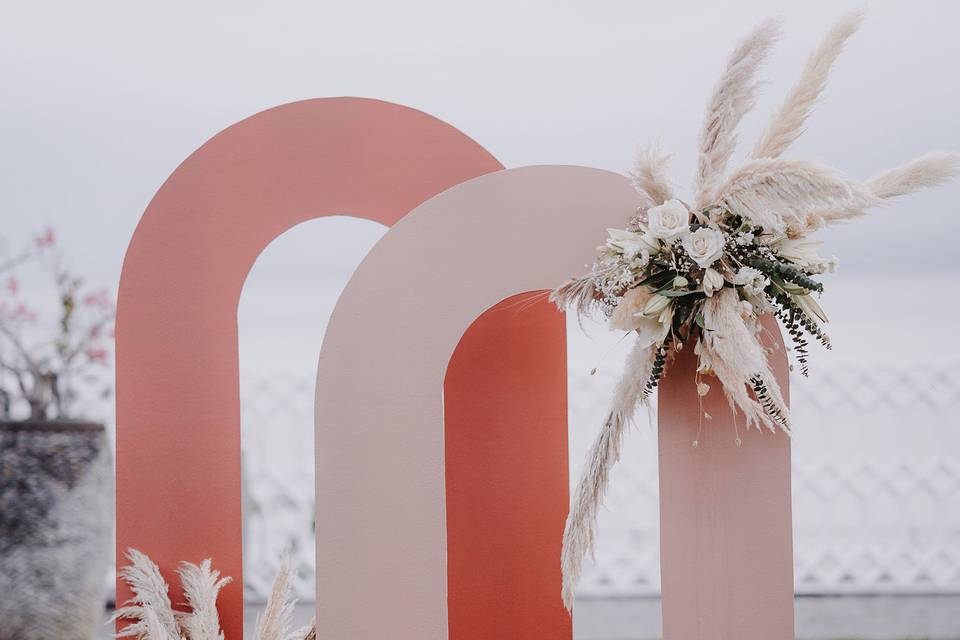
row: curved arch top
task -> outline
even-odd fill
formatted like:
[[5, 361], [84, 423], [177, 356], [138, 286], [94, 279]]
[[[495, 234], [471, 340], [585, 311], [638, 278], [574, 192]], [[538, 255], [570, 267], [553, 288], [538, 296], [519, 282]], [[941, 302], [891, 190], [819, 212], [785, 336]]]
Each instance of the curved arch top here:
[[[491, 154], [457, 129], [420, 111], [380, 101], [356, 98], [324, 98], [283, 105], [252, 116], [222, 131], [185, 160], [159, 189], [139, 223], [125, 257], [118, 297], [117, 326], [117, 552], [133, 545], [152, 555], [166, 572], [181, 562], [211, 555], [225, 575], [241, 578], [240, 425], [236, 310], [245, 277], [262, 249], [281, 233], [303, 221], [321, 216], [348, 214], [391, 225], [424, 200], [461, 181], [503, 168]], [[242, 638], [242, 589], [231, 586], [221, 597], [222, 624], [227, 637]], [[120, 582], [117, 599], [124, 600], [130, 593]]]
[[[318, 636], [336, 638], [438, 639], [447, 637], [447, 562], [444, 469], [443, 384], [447, 365], [464, 332], [487, 308], [515, 294], [551, 288], [582, 269], [593, 257], [592, 247], [604, 228], [621, 225], [640, 202], [625, 176], [597, 169], [565, 166], [540, 166], [507, 170], [473, 179], [432, 198], [405, 217], [374, 247], [349, 281], [332, 315], [322, 347], [317, 379], [317, 510], [325, 516], [317, 521]], [[499, 312], [523, 314], [521, 304]]]

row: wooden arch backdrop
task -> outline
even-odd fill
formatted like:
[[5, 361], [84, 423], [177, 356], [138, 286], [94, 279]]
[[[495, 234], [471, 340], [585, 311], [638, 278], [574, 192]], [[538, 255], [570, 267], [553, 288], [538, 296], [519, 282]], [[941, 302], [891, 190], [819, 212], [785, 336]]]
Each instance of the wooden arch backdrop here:
[[[117, 340], [117, 563], [123, 563], [125, 549], [135, 546], [155, 558], [168, 579], [180, 560], [196, 561], [212, 555], [218, 568], [237, 579], [220, 596], [223, 630], [230, 640], [242, 638], [243, 609], [237, 306], [245, 277], [263, 248], [284, 231], [305, 220], [328, 215], [352, 215], [391, 225], [424, 200], [464, 180], [503, 168], [495, 158], [460, 131], [422, 112], [385, 102], [352, 98], [307, 100], [274, 108], [237, 123], [214, 137], [183, 162], [158, 191], [140, 221], [125, 257], [118, 298]], [[509, 314], [493, 314], [476, 325], [487, 336], [512, 336], [517, 342], [530, 344], [527, 357], [565, 372], [561, 340], [565, 322], [542, 302], [534, 306], [532, 319], [520, 325]], [[483, 361], [463, 357], [458, 382], [447, 392], [469, 398], [469, 390], [494, 380], [508, 388], [526, 387], [530, 372], [483, 359], [483, 336], [473, 350]], [[565, 392], [565, 376], [554, 376], [545, 403], [531, 397], [530, 412], [556, 418], [556, 399]], [[468, 430], [472, 416], [454, 406], [455, 418]], [[118, 601], [131, 595], [123, 582], [117, 582]], [[182, 602], [176, 581], [171, 579], [173, 602]], [[516, 428], [522, 431], [529, 416], [516, 416]]]

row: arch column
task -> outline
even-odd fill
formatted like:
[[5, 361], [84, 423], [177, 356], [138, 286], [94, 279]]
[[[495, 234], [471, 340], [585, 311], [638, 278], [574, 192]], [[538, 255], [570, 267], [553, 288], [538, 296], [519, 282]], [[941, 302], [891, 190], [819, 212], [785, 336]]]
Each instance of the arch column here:
[[[548, 289], [579, 271], [593, 259], [593, 239], [606, 227], [621, 225], [640, 200], [624, 176], [584, 167], [545, 166], [506, 170], [467, 181], [427, 201], [404, 218], [373, 248], [349, 281], [331, 317], [320, 356], [317, 381], [317, 561], [318, 637], [325, 638], [420, 640], [533, 637], [560, 640], [571, 633], [560, 598], [559, 546], [566, 514], [567, 482], [555, 476], [537, 485], [546, 520], [535, 512], [526, 516], [527, 529], [515, 528], [517, 554], [500, 544], [477, 571], [494, 568], [511, 573], [501, 597], [505, 603], [527, 588], [546, 594], [541, 605], [497, 619], [502, 610], [489, 596], [478, 601], [476, 615], [455, 610], [461, 592], [447, 585], [453, 571], [464, 571], [455, 557], [469, 533], [462, 530], [460, 495], [452, 495], [444, 465], [452, 460], [444, 435], [455, 427], [444, 425], [443, 383], [454, 351], [472, 322], [491, 306], [518, 293]], [[509, 406], [516, 415], [517, 440], [496, 426], [481, 456], [500, 447], [505, 457], [517, 456], [517, 472], [509, 476], [517, 493], [525, 491], [523, 469], [546, 464], [562, 469], [564, 461], [539, 459], [550, 452], [536, 448], [538, 433], [551, 448], [552, 426], [538, 423], [519, 400]], [[496, 527], [497, 505], [474, 499], [474, 545], [486, 545], [487, 527]], [[550, 547], [552, 572], [541, 576], [540, 555], [522, 552], [537, 545]], [[503, 307], [499, 313], [523, 315], [522, 307]]]
[[[141, 219], [125, 257], [118, 297], [117, 328], [117, 562], [121, 566], [126, 548], [137, 547], [155, 559], [170, 583], [173, 603], [183, 602], [173, 571], [180, 561], [213, 557], [217, 568], [236, 579], [220, 596], [222, 627], [230, 640], [242, 638], [243, 603], [237, 307], [244, 280], [261, 250], [280, 234], [303, 221], [327, 215], [356, 215], [390, 226], [427, 198], [461, 181], [503, 168], [492, 155], [458, 130], [419, 111], [379, 101], [354, 98], [304, 100], [262, 112], [225, 129], [186, 159], [160, 188]], [[121, 581], [116, 588], [121, 603], [131, 594]], [[562, 318], [545, 320], [562, 326]], [[509, 322], [499, 328], [511, 332]]]

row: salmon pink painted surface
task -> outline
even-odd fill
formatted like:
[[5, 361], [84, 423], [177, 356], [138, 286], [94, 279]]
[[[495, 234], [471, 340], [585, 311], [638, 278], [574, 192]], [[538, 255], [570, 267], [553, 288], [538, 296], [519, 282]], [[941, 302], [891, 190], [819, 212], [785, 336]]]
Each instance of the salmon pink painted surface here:
[[[494, 157], [460, 131], [419, 111], [379, 101], [351, 98], [309, 100], [270, 109], [224, 130], [187, 158], [158, 191], [141, 220], [126, 255], [119, 292], [117, 328], [117, 563], [127, 547], [137, 547], [157, 560], [168, 580], [179, 561], [213, 557], [216, 567], [236, 580], [220, 596], [221, 619], [227, 639], [242, 639], [242, 566], [237, 307], [244, 279], [260, 252], [277, 236], [299, 223], [319, 216], [348, 214], [391, 225], [426, 199], [466, 179], [503, 168]], [[479, 368], [464, 356], [459, 384], [474, 387], [474, 369], [488, 386], [490, 374], [509, 386], [541, 385], [528, 370], [498, 370], [487, 361]], [[553, 337], [563, 326], [562, 318], [539, 312], [544, 327], [521, 326], [534, 342], [542, 332]], [[508, 335], [515, 329], [512, 318], [497, 316], [490, 333]], [[563, 386], [549, 394], [550, 406], [530, 408], [554, 416]], [[564, 345], [554, 342], [540, 354], [553, 366]], [[173, 602], [183, 602], [176, 579], [170, 580]], [[476, 433], [478, 426], [465, 414], [463, 430]], [[120, 602], [131, 595], [124, 584], [117, 584]], [[514, 426], [527, 427], [519, 415]]]
[[[554, 307], [530, 302], [539, 295], [519, 294], [488, 310], [467, 331], [455, 349], [445, 380], [444, 409], [448, 605], [449, 637], [454, 640], [477, 640], [487, 638], [536, 638], [542, 640], [569, 640], [572, 634], [571, 621], [558, 596], [562, 528], [568, 508], [566, 326], [550, 321], [560, 316]], [[508, 370], [524, 384], [504, 384], [501, 373]], [[513, 331], [501, 331], [503, 326], [515, 327]]]
[[[659, 394], [659, 452], [663, 634], [665, 640], [792, 640], [794, 636], [794, 611], [790, 455], [790, 439], [783, 433], [744, 431], [742, 415], [739, 420], [742, 446], [736, 447], [733, 417], [716, 379], [705, 379], [713, 387], [704, 400], [704, 409], [713, 416], [698, 435], [698, 397], [694, 380], [696, 359], [690, 348], [680, 352], [662, 381]], [[789, 403], [788, 361], [777, 323], [769, 316], [764, 319], [765, 345], [777, 347], [770, 359], [778, 382]], [[690, 445], [698, 438], [697, 448]]]
[[[535, 408], [541, 398], [561, 403], [565, 396], [553, 390], [564, 377], [562, 360], [549, 345], [563, 343], [563, 331], [538, 330], [537, 310], [509, 301], [484, 315], [491, 306], [518, 294], [550, 288], [581, 270], [592, 259], [596, 238], [634, 212], [640, 198], [624, 176], [585, 167], [546, 166], [512, 169], [475, 178], [434, 197], [400, 220], [369, 253], [349, 281], [332, 315], [322, 347], [317, 379], [317, 636], [358, 640], [487, 640], [491, 638], [570, 639], [570, 625], [560, 599], [559, 551], [568, 499], [562, 412], [556, 404], [553, 415]], [[486, 337], [468, 329], [476, 318], [531, 314], [529, 343], [492, 335], [494, 349], [472, 342]], [[444, 420], [444, 404], [460, 400], [460, 393], [474, 393], [474, 405], [459, 408], [480, 419], [472, 432]], [[490, 385], [506, 363], [546, 380], [524, 380], [497, 388]], [[480, 377], [443, 394], [443, 381], [459, 382], [468, 354]], [[384, 308], [390, 309], [390, 322], [383, 323]]]

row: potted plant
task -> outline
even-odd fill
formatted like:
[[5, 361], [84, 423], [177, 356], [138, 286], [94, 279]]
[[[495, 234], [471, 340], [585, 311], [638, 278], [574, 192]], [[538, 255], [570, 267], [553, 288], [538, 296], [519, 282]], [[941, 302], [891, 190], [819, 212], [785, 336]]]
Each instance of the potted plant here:
[[50, 230], [33, 239], [26, 249], [14, 253], [0, 246], [0, 640], [93, 639], [103, 617], [112, 528], [112, 456], [104, 424], [84, 419], [82, 405], [110, 393], [110, 348], [115, 307], [106, 290], [90, 291], [68, 268]]

